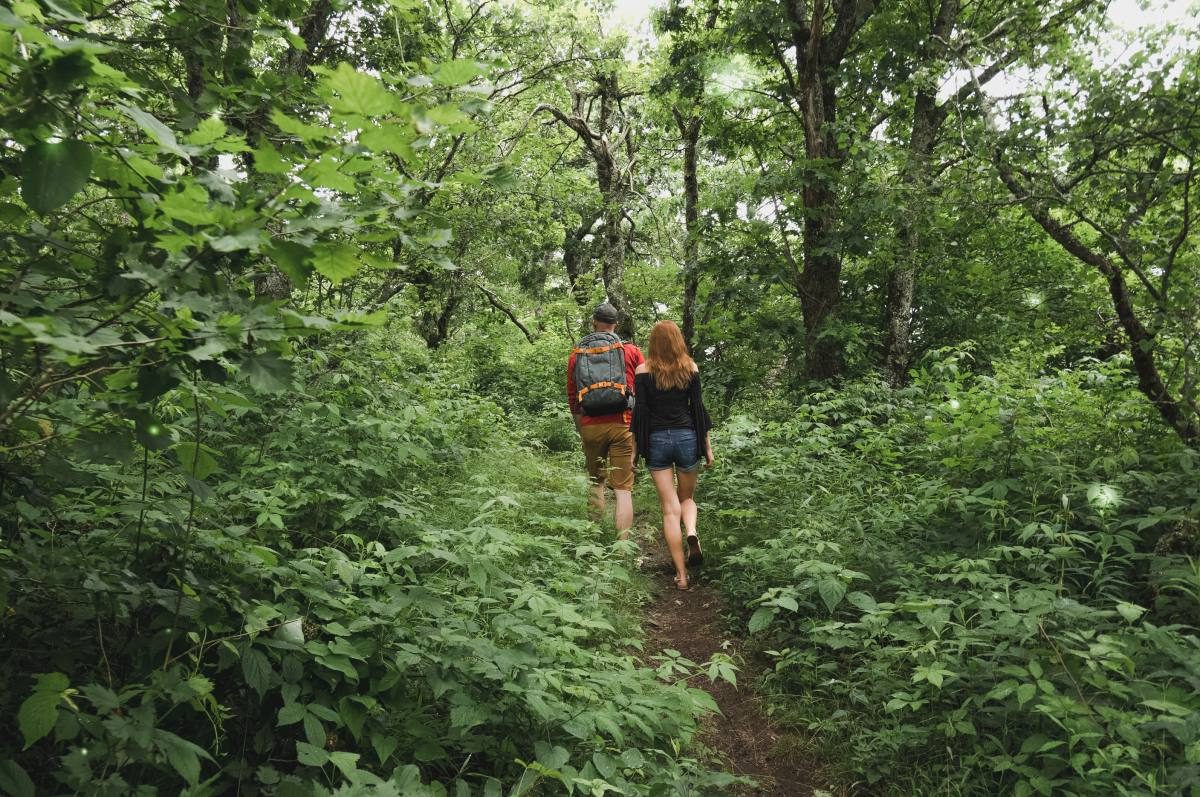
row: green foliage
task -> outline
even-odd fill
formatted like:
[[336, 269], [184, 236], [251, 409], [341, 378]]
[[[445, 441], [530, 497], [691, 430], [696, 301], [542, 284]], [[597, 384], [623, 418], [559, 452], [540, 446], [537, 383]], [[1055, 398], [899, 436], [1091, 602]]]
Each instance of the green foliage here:
[[[0, 748], [4, 776], [15, 785], [25, 772], [43, 789], [219, 794], [240, 787], [261, 794], [327, 794], [338, 785], [377, 794], [509, 793], [658, 794], [680, 780], [702, 790], [729, 782], [674, 752], [694, 733], [696, 717], [714, 708], [708, 695], [687, 685], [692, 673], [665, 673], [640, 665], [628, 544], [612, 544], [584, 515], [583, 475], [517, 447], [500, 409], [381, 356], [386, 338], [376, 334], [310, 351], [290, 393], [260, 407], [230, 387], [189, 383], [162, 395], [164, 436], [181, 439], [201, 424], [203, 445], [186, 440], [126, 461], [88, 467], [90, 480], [15, 500], [20, 519], [0, 555], [0, 641], [12, 654], [2, 678], [5, 714], [15, 718], [25, 744]], [[712, 677], [733, 677], [726, 663], [715, 661]], [[54, 666], [59, 672], [30, 677], [34, 666]], [[47, 660], [40, 640], [57, 639]]]
[[[704, 533], [747, 634], [769, 655], [780, 716], [818, 731], [845, 780], [895, 792], [1163, 794], [1200, 791], [1197, 453], [1164, 436], [1144, 356], [1139, 399], [1124, 351], [1156, 357], [1164, 391], [1188, 419], [1196, 410], [1197, 56], [1192, 32], [1149, 30], [1118, 71], [1093, 63], [1102, 8], [1068, 2], [944, 6], [947, 35], [932, 37], [925, 3], [872, 4], [857, 32], [836, 3], [813, 29], [827, 54], [849, 37], [846, 58], [823, 75], [828, 139], [813, 159], [795, 20], [779, 2], [665, 3], [655, 53], [607, 24], [602, 4], [360, 2], [19, 0], [0, 7], [0, 643], [1, 793], [350, 795], [723, 794], [735, 780], [688, 757], [697, 719], [714, 707], [689, 679], [737, 680], [727, 657], [692, 663], [673, 650], [647, 662], [632, 611], [644, 596], [628, 565], [634, 553], [585, 520], [577, 438], [562, 396], [566, 355], [594, 302], [611, 293], [639, 324], [680, 314], [683, 277], [694, 277], [695, 350], [719, 417], [718, 470], [705, 478]], [[975, 97], [942, 92], [976, 56], [1053, 81], [1046, 91], [997, 102], [1001, 133], [985, 124]], [[887, 356], [881, 310], [895, 276], [912, 273], [916, 301], [889, 310], [912, 323], [907, 363], [928, 355], [909, 389], [886, 390], [869, 379]], [[855, 381], [798, 399], [807, 351], [833, 343]], [[695, 119], [699, 205], [692, 233], [682, 225], [678, 136]], [[805, 324], [817, 258], [832, 264], [830, 302]], [[1032, 196], [997, 180], [997, 144]], [[923, 91], [929, 107], [927, 150], [912, 147]], [[812, 240], [814, 223], [827, 188], [830, 228]], [[1072, 232], [1078, 246], [1053, 241], [1046, 218]]]
[[[3, 126], [21, 156], [4, 161], [9, 177], [0, 183], [4, 243], [0, 253], [0, 348], [0, 445], [23, 450], [49, 435], [71, 439], [85, 431], [127, 449], [130, 419], [137, 419], [137, 442], [155, 448], [168, 442], [154, 441], [160, 395], [182, 381], [240, 379], [256, 392], [283, 392], [290, 384], [291, 340], [298, 334], [379, 325], [383, 315], [344, 309], [332, 315], [278, 302], [318, 274], [334, 287], [380, 260], [371, 249], [399, 235], [414, 252], [426, 251], [430, 224], [412, 205], [415, 182], [391, 148], [355, 143], [388, 130], [388, 142], [419, 148], [417, 128], [432, 136], [460, 124], [449, 119], [464, 112], [443, 92], [410, 87], [407, 75], [370, 76], [345, 63], [318, 68], [319, 79], [300, 82], [286, 51], [280, 52], [274, 28], [263, 28], [241, 47], [228, 42], [226, 69], [260, 67], [261, 73], [226, 86], [219, 107], [210, 96], [177, 96], [116, 43], [129, 32], [113, 21], [89, 23], [67, 5], [20, 3], [0, 21], [11, 52], [0, 75]], [[73, 417], [42, 396], [65, 390], [94, 402]], [[196, 53], [181, 26], [181, 59], [190, 64]], [[254, 44], [270, 55], [261, 63], [250, 54]], [[265, 288], [277, 276], [285, 291]], [[186, 23], [170, 15], [166, 25]], [[295, 90], [273, 95], [284, 84]]]
[[1196, 592], [1170, 588], [1169, 571], [1185, 582], [1188, 560], [1162, 542], [1173, 533], [1196, 541], [1197, 454], [1166, 438], [1115, 361], [1026, 377], [1039, 368], [1039, 358], [1019, 353], [989, 376], [970, 375], [965, 354], [930, 358], [911, 388], [899, 393], [868, 383], [814, 396], [800, 407], [778, 406], [781, 421], [734, 417], [718, 443], [723, 466], [707, 478], [702, 514], [721, 519], [710, 548], [722, 550], [723, 585], [749, 616], [747, 629], [775, 664], [766, 682], [779, 696], [782, 716], [817, 733], [848, 780], [863, 779], [890, 793], [1177, 794], [1200, 790], [1197, 754], [1200, 680]]

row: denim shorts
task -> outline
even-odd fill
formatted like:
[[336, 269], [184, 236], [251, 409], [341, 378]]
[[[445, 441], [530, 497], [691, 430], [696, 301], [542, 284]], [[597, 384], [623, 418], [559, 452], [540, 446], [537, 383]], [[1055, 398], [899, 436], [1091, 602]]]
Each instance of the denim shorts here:
[[654, 431], [650, 434], [649, 449], [646, 453], [647, 468], [652, 471], [667, 469], [675, 465], [680, 471], [691, 472], [698, 468], [702, 460], [695, 430], [690, 428], [674, 428]]

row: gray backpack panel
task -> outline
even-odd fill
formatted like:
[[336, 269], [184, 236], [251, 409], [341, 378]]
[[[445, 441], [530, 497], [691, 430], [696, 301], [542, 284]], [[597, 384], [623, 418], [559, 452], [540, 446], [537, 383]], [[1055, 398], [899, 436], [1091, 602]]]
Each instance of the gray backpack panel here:
[[623, 412], [632, 405], [630, 392], [626, 377], [625, 352], [620, 338], [612, 332], [596, 332], [588, 335], [581, 340], [575, 349], [574, 379], [580, 408], [585, 415], [596, 416], [613, 414]]

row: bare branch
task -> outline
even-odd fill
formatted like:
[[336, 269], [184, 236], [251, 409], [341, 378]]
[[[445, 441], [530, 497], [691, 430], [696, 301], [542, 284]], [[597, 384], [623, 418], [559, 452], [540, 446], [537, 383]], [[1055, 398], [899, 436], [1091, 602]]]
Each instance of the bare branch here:
[[529, 330], [519, 319], [511, 308], [499, 299], [497, 295], [479, 281], [475, 280], [471, 280], [471, 284], [483, 294], [491, 306], [500, 311], [509, 318], [512, 323], [522, 332], [530, 344], [535, 343], [535, 337]]

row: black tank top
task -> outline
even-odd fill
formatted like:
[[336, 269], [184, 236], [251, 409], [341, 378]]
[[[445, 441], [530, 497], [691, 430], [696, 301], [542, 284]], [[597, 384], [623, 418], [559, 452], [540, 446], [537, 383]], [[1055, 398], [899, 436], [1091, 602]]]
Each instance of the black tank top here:
[[[658, 388], [651, 373], [638, 374], [635, 380], [635, 401], [639, 404], [643, 404], [648, 413], [650, 431], [681, 428], [694, 428], [696, 424], [693, 416], [689, 394], [690, 384], [682, 388], [662, 390]], [[692, 381], [698, 378], [693, 374]]]

